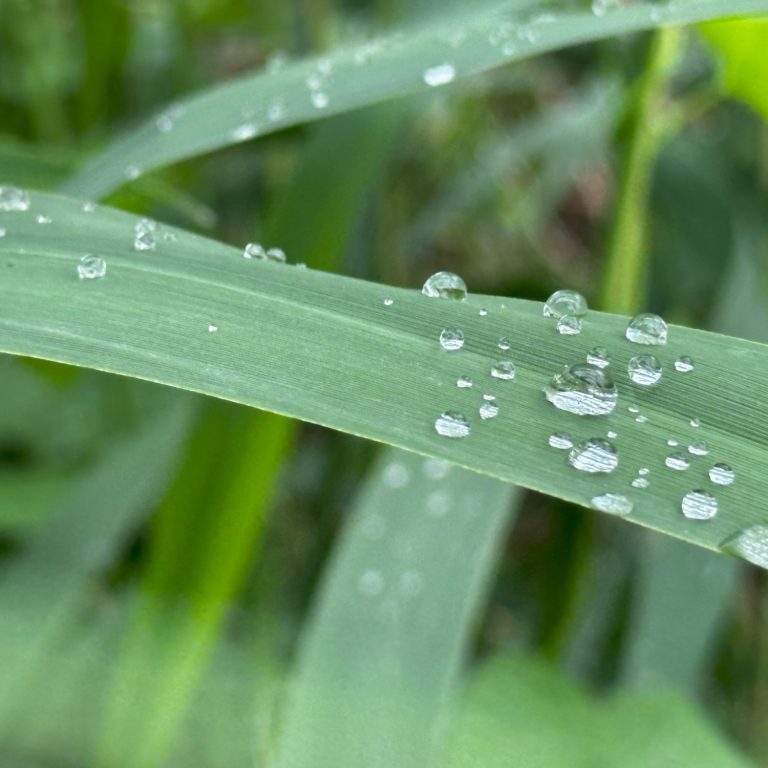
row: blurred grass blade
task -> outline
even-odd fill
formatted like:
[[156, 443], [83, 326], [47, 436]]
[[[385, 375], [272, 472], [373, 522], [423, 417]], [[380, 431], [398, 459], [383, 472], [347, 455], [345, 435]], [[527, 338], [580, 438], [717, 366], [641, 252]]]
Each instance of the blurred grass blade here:
[[[632, 3], [599, 17], [588, 11], [560, 11], [550, 14], [520, 12], [517, 2], [501, 2], [482, 10], [472, 8], [446, 22], [413, 27], [380, 39], [336, 50], [319, 60], [298, 61], [276, 72], [259, 73], [208, 89], [175, 105], [167, 114], [158, 116], [113, 144], [64, 186], [65, 191], [87, 197], [101, 197], [144, 172], [289, 126], [312, 121], [429, 88], [425, 80], [441, 84], [547, 51], [665, 25], [685, 24], [721, 17], [768, 12], [768, 0], [693, 0], [685, 3]], [[429, 69], [435, 73], [432, 78], [424, 76]]]
[[[475, 295], [464, 302], [431, 300], [412, 290], [396, 289], [309, 270], [243, 259], [238, 250], [181, 232], [161, 229], [157, 251], [141, 254], [132, 249], [134, 217], [104, 207], [86, 213], [78, 201], [35, 193], [29, 212], [2, 215], [8, 234], [0, 239], [3, 279], [0, 289], [0, 350], [117, 372], [233, 400], [452, 461], [481, 472], [583, 504], [606, 492], [624, 493], [636, 506], [627, 519], [716, 550], [724, 539], [747, 526], [762, 523], [768, 480], [762, 470], [768, 453], [767, 416], [768, 346], [672, 325], [670, 345], [654, 348], [666, 373], [656, 388], [633, 386], [625, 373], [629, 357], [648, 350], [625, 341], [626, 317], [590, 312], [580, 336], [560, 336], [535, 302]], [[561, 412], [545, 401], [541, 390], [565, 364], [579, 362], [596, 344], [609, 348], [620, 393], [619, 406], [611, 415], [597, 420]], [[569, 467], [565, 455], [547, 446], [550, 433], [567, 430], [579, 441], [604, 435], [616, 430], [620, 461], [617, 471], [601, 478]], [[683, 495], [699, 487], [712, 489], [719, 499], [720, 513], [706, 521], [688, 519], [680, 512]], [[708, 457], [693, 457], [690, 472], [673, 472], [663, 466], [671, 437], [685, 445], [700, 438], [709, 443]], [[468, 439], [450, 440], [435, 433], [435, 419], [446, 409], [466, 414], [473, 431]], [[481, 400], [476, 389], [458, 389], [455, 381], [466, 374], [499, 400], [500, 417], [486, 422], [476, 416]], [[503, 335], [511, 337], [517, 379], [503, 382], [489, 373], [500, 356], [496, 341]], [[77, 280], [76, 265], [85, 252], [98, 252], [110, 266], [105, 280]], [[723, 461], [734, 467], [738, 480], [728, 488], [709, 485], [708, 466]], [[444, 327], [460, 327], [468, 341], [459, 353], [447, 353], [437, 341]], [[653, 469], [652, 483], [644, 490], [629, 486], [643, 465]], [[677, 374], [673, 362], [682, 354], [695, 360], [695, 372]], [[648, 422], [640, 424], [627, 408], [636, 404]], [[34, 218], [43, 213], [53, 222], [41, 225]]]
[[35, 704], [26, 700], [26, 686], [36, 667], [49, 653], [60, 632], [76, 619], [93, 577], [108, 565], [126, 536], [141, 519], [163, 488], [176, 461], [189, 419], [191, 398], [168, 395], [166, 412], [156, 416], [135, 434], [117, 443], [83, 480], [25, 549], [5, 567], [0, 575], [0, 632], [6, 652], [0, 666], [0, 726], [4, 741], [14, 725], [16, 714]]
[[433, 764], [462, 656], [509, 517], [510, 502], [519, 492], [510, 486], [436, 461], [396, 451], [385, 451], [375, 468], [330, 566], [304, 644], [281, 735], [280, 768], [334, 768], [363, 765], [369, 768], [423, 768]]

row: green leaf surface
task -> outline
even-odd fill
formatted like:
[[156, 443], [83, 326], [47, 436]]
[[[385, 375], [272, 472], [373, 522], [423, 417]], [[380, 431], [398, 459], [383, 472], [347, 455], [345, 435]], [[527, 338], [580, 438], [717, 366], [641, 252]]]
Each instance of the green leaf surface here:
[[[162, 229], [156, 251], [139, 253], [132, 250], [134, 217], [105, 208], [85, 213], [78, 201], [36, 193], [29, 212], [2, 215], [9, 234], [0, 239], [0, 351], [62, 361], [151, 380], [248, 404], [419, 452], [444, 458], [480, 472], [583, 504], [606, 492], [622, 492], [636, 504], [630, 520], [713, 549], [744, 526], [764, 522], [766, 431], [768, 346], [671, 325], [669, 345], [654, 348], [665, 370], [661, 385], [651, 389], [631, 384], [625, 372], [629, 358], [650, 349], [624, 340], [626, 317], [590, 312], [579, 336], [560, 336], [535, 302], [474, 295], [464, 302], [430, 299], [413, 290], [397, 289], [295, 267], [243, 259], [238, 250], [181, 232]], [[554, 409], [541, 392], [563, 365], [580, 362], [595, 344], [609, 348], [620, 394], [618, 407], [608, 418], [581, 417]], [[550, 433], [566, 430], [578, 441], [612, 432], [618, 432], [619, 469], [609, 475], [593, 475], [571, 469], [563, 452], [547, 447]], [[719, 498], [720, 514], [708, 521], [686, 519], [681, 512], [682, 495], [696, 488], [710, 489]], [[696, 438], [708, 441], [708, 457], [691, 457], [691, 469], [680, 473], [664, 468], [670, 438], [685, 446]], [[454, 440], [436, 435], [434, 421], [445, 409], [465, 413], [473, 430], [468, 439]], [[110, 269], [104, 280], [77, 280], [76, 265], [85, 251], [104, 256]], [[711, 485], [706, 471], [715, 460], [729, 463], [737, 473], [737, 482], [726, 489]], [[445, 327], [460, 327], [468, 340], [461, 351], [445, 352], [437, 341]], [[490, 375], [494, 362], [509, 356], [518, 367], [515, 381], [502, 381]], [[497, 395], [500, 417], [484, 422], [477, 415], [484, 392]], [[640, 467], [651, 468], [650, 488], [637, 490], [629, 485]], [[679, 355], [691, 355], [696, 367], [693, 373], [677, 374], [672, 363]], [[472, 389], [458, 389], [455, 381], [466, 374], [476, 381]], [[513, 348], [505, 354], [496, 347], [500, 336], [510, 337]], [[639, 424], [628, 408], [636, 404], [648, 422]], [[44, 212], [53, 222], [39, 225], [35, 217]]]
[[484, 10], [472, 9], [445, 22], [410, 28], [385, 37], [336, 50], [322, 59], [301, 60], [276, 72], [257, 73], [207, 90], [188, 98], [114, 143], [64, 186], [65, 191], [83, 196], [100, 197], [140, 174], [184, 159], [290, 126], [309, 122], [334, 114], [429, 89], [425, 81], [425, 71], [443, 66], [441, 82], [476, 74], [527, 57], [565, 47], [665, 25], [686, 24], [721, 17], [768, 12], [768, 0], [693, 0], [683, 3], [633, 3], [597, 17], [589, 11], [521, 12], [517, 1], [502, 2]]
[[423, 768], [434, 764], [441, 745], [465, 646], [510, 516], [510, 502], [520, 494], [509, 485], [455, 468], [443, 462], [391, 450], [382, 453], [333, 557], [306, 637], [281, 736], [280, 768], [351, 768], [362, 764], [369, 768]]

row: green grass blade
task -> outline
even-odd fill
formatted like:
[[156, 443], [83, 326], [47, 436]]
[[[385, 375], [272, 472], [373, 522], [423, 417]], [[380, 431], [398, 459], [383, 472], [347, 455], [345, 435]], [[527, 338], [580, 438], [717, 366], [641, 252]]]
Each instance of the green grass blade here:
[[[426, 454], [440, 456], [481, 472], [583, 504], [605, 492], [623, 492], [637, 505], [629, 520], [714, 549], [729, 535], [764, 520], [766, 437], [768, 346], [677, 326], [670, 327], [670, 345], [655, 349], [666, 371], [661, 386], [648, 389], [630, 384], [625, 372], [629, 357], [648, 350], [625, 341], [626, 317], [590, 312], [580, 336], [560, 336], [535, 302], [480, 296], [457, 302], [429, 299], [414, 290], [397, 289], [290, 266], [248, 261], [235, 249], [178, 231], [170, 240], [159, 234], [158, 251], [141, 254], [132, 249], [134, 217], [107, 208], [85, 213], [78, 201], [35, 193], [30, 211], [2, 216], [9, 233], [0, 240], [1, 287], [0, 350], [72, 363], [156, 381], [281, 413]], [[595, 344], [612, 351], [621, 403], [610, 417], [591, 419], [560, 412], [545, 401], [541, 390], [565, 364], [581, 361]], [[621, 466], [609, 476], [596, 477], [570, 468], [564, 455], [546, 445], [551, 432], [566, 430], [580, 440], [616, 431]], [[721, 513], [707, 522], [685, 519], [679, 505], [684, 494], [698, 487], [713, 489], [720, 501]], [[685, 445], [695, 439], [707, 439], [712, 453], [705, 458], [693, 458], [689, 472], [673, 472], [663, 466], [671, 437]], [[434, 420], [445, 409], [464, 412], [474, 427], [469, 439], [452, 440], [436, 435]], [[499, 336], [509, 336], [518, 373], [515, 382], [491, 378]], [[75, 267], [84, 251], [100, 253], [110, 265], [104, 280], [78, 281]], [[713, 461], [729, 462], [739, 475], [736, 484], [723, 489], [710, 486], [706, 470]], [[462, 328], [468, 343], [456, 354], [441, 349], [437, 338], [445, 326]], [[485, 391], [497, 395], [501, 417], [483, 423], [476, 412]], [[641, 466], [652, 468], [651, 487], [637, 490], [629, 484]], [[687, 375], [675, 373], [673, 361], [682, 354], [692, 356], [697, 370]], [[458, 389], [454, 382], [464, 374], [476, 379], [474, 389]], [[648, 421], [639, 425], [627, 408], [636, 402]], [[34, 217], [44, 212], [53, 223], [39, 225]], [[691, 418], [702, 419], [700, 428], [689, 425]]]
[[[694, 0], [684, 3], [633, 3], [596, 18], [590, 11], [520, 14], [517, 2], [501, 2], [486, 10], [471, 9], [445, 23], [409, 29], [368, 44], [343, 48], [324, 57], [317, 88], [308, 88], [307, 79], [317, 76], [318, 60], [299, 61], [275, 73], [261, 73], [211, 88], [180, 103], [172, 130], [159, 130], [156, 117], [112, 145], [63, 187], [66, 192], [99, 198], [141, 173], [292, 125], [300, 124], [430, 88], [424, 81], [425, 70], [450, 63], [459, 79], [537, 54], [582, 43], [667, 25], [687, 24], [720, 17], [763, 13], [768, 11], [768, 0]], [[316, 99], [319, 92], [328, 103]]]
[[2, 659], [2, 685], [0, 689], [0, 734], [5, 741], [14, 724], [14, 717], [27, 706], [35, 706], [25, 698], [27, 682], [38, 664], [46, 658], [61, 631], [76, 619], [92, 578], [108, 565], [113, 554], [161, 491], [177, 458], [189, 418], [190, 398], [172, 397], [164, 415], [154, 418], [134, 435], [123, 439], [97, 464], [47, 522], [46, 526], [20, 554], [4, 568], [0, 580], [0, 628], [8, 654]]
[[518, 493], [510, 486], [436, 461], [389, 450], [382, 455], [360, 500], [330, 567], [305, 642], [282, 733], [282, 747], [277, 764], [283, 768], [350, 768], [363, 764], [370, 768], [421, 768], [433, 764], [463, 652], [508, 519], [511, 498]]

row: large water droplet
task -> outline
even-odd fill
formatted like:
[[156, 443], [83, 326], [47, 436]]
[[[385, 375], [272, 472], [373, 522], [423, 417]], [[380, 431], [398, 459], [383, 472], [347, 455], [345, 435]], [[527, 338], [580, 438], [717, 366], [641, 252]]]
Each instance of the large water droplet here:
[[633, 502], [621, 494], [613, 493], [605, 493], [591, 498], [591, 504], [594, 509], [604, 512], [620, 516], [627, 516], [633, 511]]
[[453, 81], [456, 75], [455, 67], [449, 63], [443, 63], [426, 69], [423, 74], [423, 79], [426, 84], [432, 87], [444, 85]]
[[589, 309], [585, 298], [578, 292], [571, 290], [558, 290], [548, 298], [543, 307], [543, 313], [545, 317], [552, 317], [559, 319], [565, 316], [572, 316], [579, 317], [585, 315]]
[[444, 411], [436, 420], [434, 425], [436, 432], [442, 436], [453, 438], [462, 438], [470, 435], [470, 426], [465, 416], [455, 411]]
[[693, 360], [687, 356], [681, 356], [676, 360], [674, 364], [676, 371], [683, 373], [691, 372], [694, 368]]
[[700, 439], [695, 441], [688, 446], [688, 450], [692, 455], [699, 456], [705, 456], [709, 453], [709, 449], [708, 445], [705, 441]]
[[713, 518], [717, 514], [718, 508], [718, 503], [716, 498], [711, 494], [703, 490], [695, 490], [686, 494], [683, 498], [681, 505], [682, 511], [685, 516], [690, 519], [701, 520], [705, 520]]
[[666, 345], [668, 336], [668, 330], [666, 322], [658, 315], [650, 313], [644, 313], [636, 315], [629, 323], [626, 330], [626, 338], [630, 341], [634, 343], [646, 345]]
[[448, 351], [455, 351], [461, 349], [464, 344], [464, 334], [460, 329], [454, 328], [446, 328], [441, 331], [439, 339], [442, 348]]
[[723, 541], [720, 545], [723, 551], [736, 555], [753, 564], [763, 568], [768, 568], [768, 525], [754, 525], [739, 532]]
[[554, 433], [549, 437], [548, 442], [549, 446], [561, 450], [569, 449], [573, 447], [573, 442], [571, 436], [565, 433]]
[[156, 245], [156, 241], [157, 223], [150, 219], [145, 218], [140, 220], [135, 224], [134, 231], [134, 248], [138, 251], [144, 251], [153, 250]]
[[580, 317], [573, 315], [566, 315], [558, 319], [557, 324], [557, 330], [562, 335], [577, 335], [581, 333], [582, 327], [582, 321]]
[[587, 355], [586, 362], [599, 368], [606, 368], [610, 363], [610, 353], [605, 347], [597, 346], [592, 349]]
[[434, 274], [427, 279], [422, 288], [422, 294], [432, 298], [450, 299], [464, 301], [467, 294], [467, 287], [463, 279], [454, 273], [442, 271]]
[[735, 479], [735, 472], [729, 465], [722, 463], [718, 463], [709, 469], [709, 478], [715, 484], [724, 486], [731, 485]]
[[515, 378], [516, 370], [514, 363], [508, 360], [503, 360], [495, 363], [491, 370], [491, 376], [498, 379], [505, 380], [511, 380]]
[[608, 473], [613, 471], [618, 465], [619, 460], [616, 448], [610, 441], [602, 438], [591, 438], [574, 446], [571, 450], [568, 458], [570, 465], [580, 471], [591, 473]]
[[95, 279], [102, 278], [106, 275], [107, 267], [106, 262], [100, 257], [93, 255], [84, 255], [80, 260], [77, 266], [77, 271], [79, 279]]
[[688, 458], [682, 452], [676, 452], [667, 456], [665, 460], [665, 465], [669, 468], [678, 471], [684, 471], [688, 469], [690, 465]]
[[22, 212], [28, 210], [30, 206], [30, 198], [26, 191], [11, 185], [0, 185], [0, 212]]
[[631, 358], [628, 363], [628, 374], [630, 379], [635, 383], [642, 386], [651, 386], [657, 384], [662, 375], [662, 368], [660, 363], [655, 356], [648, 354], [643, 354]]
[[485, 420], [494, 418], [498, 415], [499, 411], [498, 406], [493, 402], [484, 402], [479, 409], [479, 414], [481, 419]]
[[618, 397], [616, 387], [606, 372], [590, 364], [577, 364], [566, 368], [563, 372], [555, 375], [550, 384], [543, 390], [547, 400], [561, 410], [580, 415], [588, 415], [592, 416], [609, 414], [614, 410]]
[[467, 376], [463, 376], [458, 379], [456, 383], [457, 387], [462, 388], [470, 388], [473, 386], [473, 382], [471, 378]]

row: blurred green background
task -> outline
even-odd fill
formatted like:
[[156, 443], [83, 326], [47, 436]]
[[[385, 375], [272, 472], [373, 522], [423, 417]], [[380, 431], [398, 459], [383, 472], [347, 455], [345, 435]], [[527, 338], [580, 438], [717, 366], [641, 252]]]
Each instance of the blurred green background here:
[[[393, 760], [386, 738], [422, 739], [413, 723], [447, 733], [445, 763], [457, 766], [768, 765], [768, 581], [757, 570], [533, 493], [484, 486], [467, 474], [421, 465], [421, 461], [328, 430], [126, 379], [6, 356], [0, 359], [0, 766], [403, 766], [428, 764], [416, 747]], [[628, 312], [642, 305], [676, 322], [768, 342], [766, 233], [768, 192], [768, 26], [757, 21], [624, 37], [528, 60], [441, 90], [291, 129], [174, 166], [123, 187], [108, 202], [237, 245], [259, 240], [312, 267], [414, 288], [438, 268], [459, 272], [474, 292], [542, 299], [561, 286], [580, 290], [594, 306]], [[182, 95], [243, 73], [470, 7], [472, 3], [393, 0], [136, 0], [0, 0], [0, 182], [52, 190], [106, 142]], [[392, 636], [355, 610], [360, 591], [378, 591], [371, 572], [351, 598], [341, 577], [367, 549], [391, 563], [405, 545], [415, 547], [438, 582], [429, 604], [397, 618]], [[383, 509], [439, 509], [439, 491], [466, 513], [494, 510], [486, 531], [472, 524], [440, 542], [424, 528], [378, 543], [359, 526]], [[442, 703], [468, 636], [467, 690], [449, 716]], [[299, 657], [302, 684], [293, 710], [288, 685]], [[477, 552], [477, 569], [462, 571], [466, 551]], [[410, 688], [393, 694], [386, 685], [407, 678]], [[421, 688], [436, 692], [431, 702], [417, 703]], [[420, 591], [413, 575], [403, 588]]]

